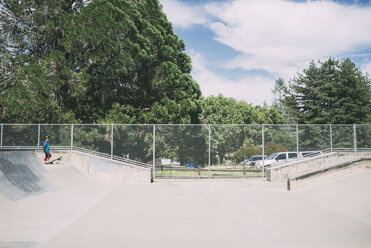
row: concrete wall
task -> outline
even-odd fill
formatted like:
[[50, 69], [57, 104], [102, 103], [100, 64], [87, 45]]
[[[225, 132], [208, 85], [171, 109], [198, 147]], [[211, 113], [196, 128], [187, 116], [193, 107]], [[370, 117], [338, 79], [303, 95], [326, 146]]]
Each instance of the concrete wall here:
[[371, 158], [360, 158], [362, 159], [357, 159], [346, 162], [342, 162], [325, 169], [323, 169], [313, 172], [298, 176], [294, 177], [289, 177], [287, 180], [287, 189], [291, 191], [303, 188], [310, 186], [319, 184], [322, 182], [327, 182], [334, 178], [349, 174], [357, 170], [365, 168], [371, 168]]
[[294, 177], [300, 175], [327, 168], [332, 165], [351, 160], [361, 158], [367, 157], [371, 157], [371, 153], [361, 152], [356, 153], [352, 152], [344, 152], [340, 153], [331, 153], [318, 156], [302, 160], [297, 160], [280, 165], [271, 167], [267, 169], [267, 180], [274, 182], [284, 182], [290, 177]]
[[[93, 155], [75, 151], [62, 152], [54, 151], [50, 160], [52, 160], [58, 157], [63, 156], [61, 164], [68, 163], [72, 165], [76, 168], [81, 172], [89, 176], [98, 181], [108, 183], [128, 183], [132, 184], [141, 183], [152, 183], [152, 170], [149, 168], [145, 168], [128, 164], [123, 162], [103, 158]], [[38, 153], [41, 160], [44, 155], [43, 153]]]

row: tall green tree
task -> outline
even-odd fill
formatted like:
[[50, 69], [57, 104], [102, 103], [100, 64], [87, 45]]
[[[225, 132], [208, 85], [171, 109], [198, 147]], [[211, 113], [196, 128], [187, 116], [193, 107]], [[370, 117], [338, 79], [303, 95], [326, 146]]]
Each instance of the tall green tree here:
[[57, 122], [74, 120], [73, 114], [68, 110], [62, 109], [61, 102], [58, 98], [58, 90], [57, 85], [58, 81], [54, 81], [55, 77], [51, 72], [56, 68], [56, 64], [49, 58], [50, 54], [54, 51], [58, 50], [58, 39], [62, 37], [63, 31], [62, 27], [65, 20], [66, 16], [76, 14], [83, 5], [83, 1], [78, 0], [62, 1], [53, 0], [47, 1], [25, 0], [20, 1], [0, 0], [0, 23], [1, 27], [0, 32], [1, 67], [0, 94], [0, 111], [1, 109], [0, 120], [3, 122]]
[[[1, 94], [8, 96], [0, 102], [1, 114], [1, 121], [12, 122], [17, 116], [19, 121], [23, 120], [21, 113], [27, 113], [35, 118], [25, 118], [22, 122], [57, 122], [74, 120], [80, 122], [161, 123], [198, 123], [201, 111], [200, 88], [190, 75], [191, 68], [190, 59], [184, 52], [184, 44], [174, 33], [158, 1], [154, 0], [135, 1], [131, 0], [101, 0], [85, 1], [81, 0], [59, 1], [55, 0], [45, 1], [28, 0], [20, 1], [2, 0], [3, 26], [0, 37], [6, 44], [1, 49], [8, 51], [2, 62], [12, 59], [20, 63], [19, 70], [9, 62], [12, 72], [8, 74], [14, 76], [7, 85], [1, 87]], [[14, 104], [18, 104], [25, 100], [34, 104], [25, 105], [20, 109], [15, 109]]]
[[285, 96], [283, 101], [289, 112], [299, 123], [339, 123], [344, 124], [371, 122], [369, 114], [371, 110], [370, 79], [360, 71], [350, 59], [340, 60], [336, 60], [331, 58], [323, 62], [319, 62], [318, 65], [313, 62], [310, 63], [309, 67], [292, 79], [289, 85], [288, 92]]
[[280, 78], [275, 81], [274, 89], [273, 87], [272, 92], [275, 96], [274, 103], [273, 101], [273, 106], [280, 106], [283, 100], [285, 94], [287, 90], [287, 86], [285, 80], [282, 78]]
[[272, 106], [276, 108], [280, 114], [285, 120], [285, 123], [295, 123], [295, 120], [288, 113], [287, 107], [285, 106], [284, 102], [284, 98], [288, 93], [288, 86], [286, 82], [283, 78], [278, 78], [275, 82], [275, 84], [272, 90], [272, 92], [274, 95], [274, 100], [272, 104]]

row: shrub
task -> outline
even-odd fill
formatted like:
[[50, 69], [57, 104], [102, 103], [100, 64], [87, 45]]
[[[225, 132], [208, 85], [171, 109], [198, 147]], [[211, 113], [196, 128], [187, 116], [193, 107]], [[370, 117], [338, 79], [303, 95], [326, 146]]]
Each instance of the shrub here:
[[273, 142], [269, 142], [264, 145], [264, 154], [269, 156], [270, 154], [278, 152], [282, 152], [287, 151], [287, 148], [284, 146]]
[[237, 164], [238, 163], [243, 161], [245, 156], [251, 157], [251, 156], [255, 155], [259, 155], [263, 152], [261, 152], [261, 148], [253, 146], [241, 146], [237, 151], [233, 153], [234, 160]]

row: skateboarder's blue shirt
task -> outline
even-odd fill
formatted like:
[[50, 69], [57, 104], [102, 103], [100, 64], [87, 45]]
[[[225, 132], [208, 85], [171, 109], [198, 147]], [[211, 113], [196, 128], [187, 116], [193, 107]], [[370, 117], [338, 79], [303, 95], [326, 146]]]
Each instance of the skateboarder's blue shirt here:
[[44, 143], [45, 152], [47, 153], [50, 152], [49, 144], [46, 140]]

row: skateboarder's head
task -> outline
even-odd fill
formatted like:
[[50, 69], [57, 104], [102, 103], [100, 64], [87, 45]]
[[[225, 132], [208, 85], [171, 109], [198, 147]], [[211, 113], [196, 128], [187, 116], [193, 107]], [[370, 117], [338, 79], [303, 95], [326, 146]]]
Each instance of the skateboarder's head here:
[[45, 136], [45, 140], [48, 141], [49, 141], [49, 137], [47, 136]]

